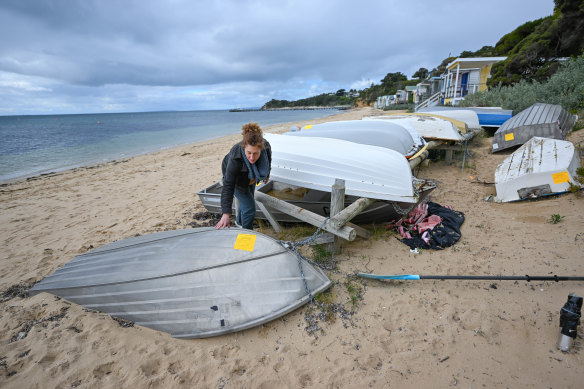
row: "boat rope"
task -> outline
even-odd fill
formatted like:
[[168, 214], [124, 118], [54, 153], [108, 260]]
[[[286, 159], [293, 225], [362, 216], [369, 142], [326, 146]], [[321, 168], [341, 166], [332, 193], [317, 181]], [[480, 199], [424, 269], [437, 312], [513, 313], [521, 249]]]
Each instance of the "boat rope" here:
[[[402, 216], [405, 216], [409, 214], [418, 204], [419, 203], [413, 203], [405, 208], [406, 209], [401, 208], [397, 203], [398, 202], [391, 202], [392, 206], [397, 213]], [[420, 193], [421, 195], [420, 186], [423, 185], [423, 181], [418, 179], [413, 178], [413, 188], [414, 196], [419, 199], [420, 199]]]
[[321, 236], [324, 232], [320, 232], [329, 219], [327, 216], [312, 236], [296, 242], [279, 240], [277, 242], [287, 249], [293, 251], [297, 257], [298, 261], [298, 264], [303, 283], [307, 293], [309, 294], [310, 303], [313, 303], [313, 296], [308, 285], [303, 269], [302, 264], [302, 258], [309, 263], [318, 266], [317, 264], [305, 257], [299, 252], [298, 247], [314, 242], [317, 238]]

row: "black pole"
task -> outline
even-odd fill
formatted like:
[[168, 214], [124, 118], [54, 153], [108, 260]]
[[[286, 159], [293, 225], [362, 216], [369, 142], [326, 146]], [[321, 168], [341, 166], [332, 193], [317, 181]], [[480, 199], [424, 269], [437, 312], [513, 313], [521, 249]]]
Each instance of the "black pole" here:
[[418, 279], [431, 279], [446, 280], [450, 279], [457, 280], [491, 280], [506, 281], [510, 280], [525, 281], [553, 281], [557, 282], [562, 281], [584, 281], [584, 277], [580, 277], [558, 276], [557, 275], [551, 276], [531, 276], [527, 275], [523, 276], [468, 276], [460, 275], [462, 276], [434, 275], [420, 275]]

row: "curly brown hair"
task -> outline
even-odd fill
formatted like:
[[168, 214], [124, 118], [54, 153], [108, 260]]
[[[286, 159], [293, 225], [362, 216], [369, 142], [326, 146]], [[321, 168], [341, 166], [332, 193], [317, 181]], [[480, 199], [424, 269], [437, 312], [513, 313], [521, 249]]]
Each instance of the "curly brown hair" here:
[[243, 139], [241, 143], [242, 147], [245, 147], [246, 145], [257, 146], [261, 149], [264, 149], [264, 144], [263, 133], [260, 127], [257, 123], [251, 122], [242, 126], [242, 133]]

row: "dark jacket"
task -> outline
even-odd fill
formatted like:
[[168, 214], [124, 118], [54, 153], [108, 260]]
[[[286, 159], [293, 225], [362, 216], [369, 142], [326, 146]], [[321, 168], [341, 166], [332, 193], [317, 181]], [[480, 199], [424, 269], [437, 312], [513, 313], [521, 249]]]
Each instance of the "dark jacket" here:
[[[228, 154], [224, 158], [222, 163], [223, 183], [221, 195], [221, 203], [222, 213], [232, 213], [232, 209], [235, 185], [244, 190], [249, 186], [248, 169], [243, 159], [244, 157], [241, 152], [241, 143], [237, 143], [232, 148]], [[269, 162], [270, 171], [272, 158], [271, 147], [268, 141], [264, 140], [264, 149], [266, 150]]]

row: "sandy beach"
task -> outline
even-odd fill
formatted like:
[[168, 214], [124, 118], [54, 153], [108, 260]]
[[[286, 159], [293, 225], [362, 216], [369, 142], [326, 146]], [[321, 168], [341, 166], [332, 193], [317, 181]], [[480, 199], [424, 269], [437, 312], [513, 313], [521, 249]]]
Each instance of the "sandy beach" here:
[[[206, 223], [201, 215], [205, 210], [195, 193], [221, 179], [221, 159], [240, 136], [234, 135], [135, 157], [0, 185], [0, 239], [2, 243], [0, 290], [0, 387], [7, 388], [357, 388], [361, 387], [426, 388], [580, 388], [584, 379], [584, 324], [569, 354], [556, 349], [560, 310], [571, 292], [584, 296], [584, 282], [468, 281], [414, 281], [388, 282], [354, 279], [353, 273], [481, 275], [545, 275], [584, 276], [584, 193], [570, 193], [541, 200], [502, 204], [484, 200], [494, 193], [494, 170], [510, 153], [490, 154], [491, 138], [477, 137], [469, 145], [472, 155], [462, 170], [460, 152], [452, 165], [436, 160], [414, 172], [418, 177], [435, 179], [438, 184], [430, 199], [465, 213], [461, 240], [448, 250], [412, 252], [383, 226], [365, 226], [375, 232], [371, 239], [344, 243], [341, 254], [334, 257], [338, 270], [327, 273], [334, 282], [329, 299], [344, 306], [344, 310], [317, 322], [322, 331], [307, 332], [306, 313], [316, 309], [306, 306], [260, 327], [209, 339], [180, 340], [141, 326], [127, 326], [105, 315], [45, 293], [28, 298], [25, 290], [80, 254], [117, 240], [159, 231], [189, 228]], [[298, 125], [335, 120], [356, 119], [381, 112], [370, 108], [361, 108], [316, 120], [294, 123]], [[584, 146], [584, 129], [567, 137], [576, 145]], [[267, 127], [268, 132], [284, 133], [292, 124]], [[549, 223], [552, 213], [564, 216], [560, 223]], [[277, 235], [265, 228], [264, 234]]]

